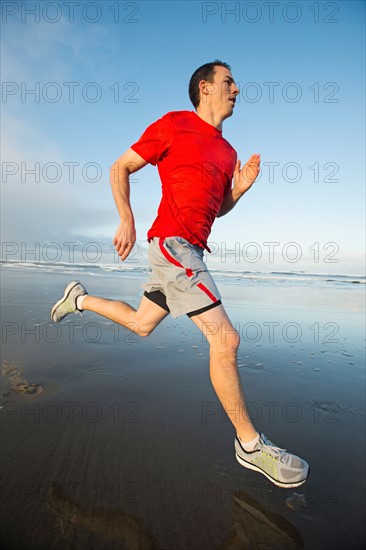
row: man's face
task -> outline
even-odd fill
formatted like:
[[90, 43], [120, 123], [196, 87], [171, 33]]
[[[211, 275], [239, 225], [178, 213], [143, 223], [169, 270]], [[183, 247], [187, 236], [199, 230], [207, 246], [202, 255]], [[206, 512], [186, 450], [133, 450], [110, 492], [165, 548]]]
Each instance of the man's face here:
[[236, 85], [234, 79], [230, 70], [221, 66], [216, 66], [215, 69], [214, 78], [212, 83], [206, 82], [205, 88], [206, 90], [206, 95], [203, 95], [201, 101], [205, 101], [211, 105], [216, 113], [221, 115], [223, 120], [231, 116], [233, 112], [236, 99], [236, 97], [239, 93], [239, 90]]

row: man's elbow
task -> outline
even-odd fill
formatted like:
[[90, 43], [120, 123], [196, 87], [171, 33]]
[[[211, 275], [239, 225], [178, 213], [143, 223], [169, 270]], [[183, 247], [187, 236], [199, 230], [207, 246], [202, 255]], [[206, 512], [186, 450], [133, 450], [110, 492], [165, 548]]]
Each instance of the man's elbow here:
[[132, 173], [132, 170], [130, 170], [128, 164], [121, 164], [121, 161], [117, 161], [111, 166], [110, 171], [110, 183], [113, 184], [125, 179]]

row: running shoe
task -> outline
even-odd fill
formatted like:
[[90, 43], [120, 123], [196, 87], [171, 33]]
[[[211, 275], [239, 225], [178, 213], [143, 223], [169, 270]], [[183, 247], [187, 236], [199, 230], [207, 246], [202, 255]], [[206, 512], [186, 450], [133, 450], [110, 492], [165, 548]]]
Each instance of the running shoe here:
[[80, 312], [82, 311], [78, 309], [76, 305], [76, 301], [78, 297], [88, 294], [85, 288], [80, 282], [76, 281], [71, 281], [67, 286], [65, 290], [64, 295], [53, 307], [51, 311], [51, 317], [52, 321], [56, 322], [60, 322], [64, 317], [71, 313]]
[[309, 466], [306, 461], [276, 446], [262, 434], [261, 434], [254, 450], [249, 452], [245, 450], [241, 441], [236, 436], [235, 443], [236, 458], [242, 466], [261, 473], [279, 487], [290, 488], [299, 486], [305, 482], [309, 473]]

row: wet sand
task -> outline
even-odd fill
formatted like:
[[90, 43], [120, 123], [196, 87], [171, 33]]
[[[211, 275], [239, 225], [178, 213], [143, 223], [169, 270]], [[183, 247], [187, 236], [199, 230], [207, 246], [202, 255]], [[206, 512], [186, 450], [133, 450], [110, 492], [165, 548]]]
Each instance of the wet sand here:
[[[167, 318], [148, 339], [142, 339], [93, 314], [74, 315], [55, 327], [49, 320], [49, 311], [71, 275], [4, 269], [2, 279], [2, 344], [1, 462], [2, 548], [13, 549], [150, 549], [279, 549], [292, 548], [356, 550], [364, 547], [365, 478], [364, 333], [361, 289], [267, 285], [253, 282], [217, 281], [227, 309], [241, 336], [239, 367], [251, 413], [257, 428], [277, 444], [307, 459], [311, 469], [308, 481], [297, 489], [284, 490], [273, 485], [262, 476], [242, 468], [235, 459], [233, 447], [234, 430], [221, 409], [208, 377], [208, 346], [191, 320]], [[90, 292], [138, 304], [142, 279], [113, 274], [96, 277], [86, 273], [81, 279]], [[23, 393], [14, 382], [14, 372], [31, 387], [43, 388], [39, 392]]]

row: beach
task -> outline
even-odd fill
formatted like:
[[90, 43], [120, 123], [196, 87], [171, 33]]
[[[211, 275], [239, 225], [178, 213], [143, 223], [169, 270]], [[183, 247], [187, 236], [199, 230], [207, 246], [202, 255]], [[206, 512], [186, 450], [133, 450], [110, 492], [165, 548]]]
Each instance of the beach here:
[[257, 429], [278, 445], [308, 460], [311, 470], [306, 484], [294, 489], [280, 489], [261, 475], [240, 467], [234, 454], [234, 429], [223, 411], [210, 382], [208, 368], [209, 350], [207, 342], [188, 317], [166, 318], [148, 338], [141, 338], [90, 312], [69, 316], [58, 326], [50, 321], [50, 310], [70, 280], [80, 280], [91, 294], [122, 300], [138, 307], [147, 270], [111, 271], [84, 266], [30, 265], [2, 264], [1, 487], [2, 547], [8, 549], [169, 549], [186, 550], [303, 548], [315, 550], [361, 550], [366, 542], [364, 523], [365, 505], [365, 321], [364, 280], [284, 274], [214, 273], [226, 309], [241, 338], [238, 363], [249, 411]]

